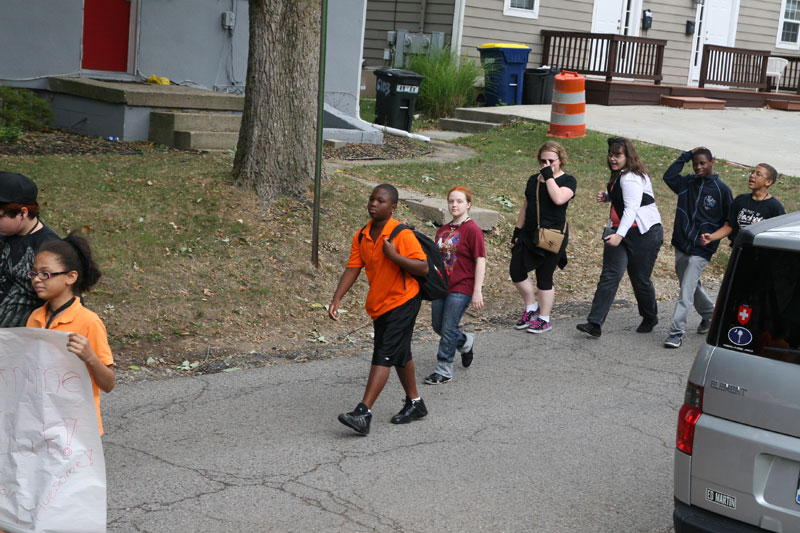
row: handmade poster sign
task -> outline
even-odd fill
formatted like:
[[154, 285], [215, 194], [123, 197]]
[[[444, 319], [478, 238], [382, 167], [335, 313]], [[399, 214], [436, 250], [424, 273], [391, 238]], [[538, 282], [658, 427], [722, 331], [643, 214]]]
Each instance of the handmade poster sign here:
[[60, 532], [102, 532], [106, 530], [106, 477], [104, 460], [89, 374], [84, 362], [66, 349], [68, 333], [42, 329], [22, 328], [0, 328], [0, 530], [14, 533], [47, 531]]

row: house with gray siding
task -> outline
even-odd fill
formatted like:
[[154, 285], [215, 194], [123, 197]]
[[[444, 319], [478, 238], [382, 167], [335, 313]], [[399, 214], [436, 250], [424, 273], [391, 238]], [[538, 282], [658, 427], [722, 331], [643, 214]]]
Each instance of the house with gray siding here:
[[[383, 66], [383, 50], [386, 46], [386, 31], [401, 29], [423, 32], [444, 31], [453, 48], [468, 56], [478, 57], [477, 46], [489, 42], [504, 42], [530, 45], [529, 67], [541, 66], [543, 47], [542, 30], [605, 33], [667, 40], [662, 71], [664, 84], [690, 86], [697, 86], [703, 47], [709, 44], [768, 51], [775, 56], [783, 56], [797, 61], [800, 56], [800, 0], [626, 0], [368, 0], [364, 55], [366, 66]], [[644, 28], [643, 17], [646, 11], [652, 15], [650, 26]]]
[[[0, 84], [31, 88], [47, 95], [53, 109], [57, 127], [88, 134], [118, 137], [124, 140], [148, 139], [151, 111], [204, 110], [239, 115], [243, 104], [249, 47], [248, 0], [3, 0], [0, 20]], [[325, 117], [326, 137], [357, 142], [381, 142], [382, 134], [360, 120], [358, 100], [366, 0], [329, 0], [325, 90]], [[167, 78], [172, 85], [147, 91], [140, 82], [152, 76]], [[235, 145], [237, 123], [227, 120], [226, 130]]]

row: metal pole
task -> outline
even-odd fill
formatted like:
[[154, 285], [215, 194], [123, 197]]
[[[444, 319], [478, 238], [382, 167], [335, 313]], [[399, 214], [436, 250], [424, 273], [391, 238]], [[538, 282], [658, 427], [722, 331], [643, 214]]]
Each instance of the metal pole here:
[[318, 89], [317, 143], [316, 148], [316, 159], [312, 231], [312, 263], [314, 267], [319, 267], [319, 260], [318, 256], [321, 190], [321, 182], [323, 167], [323, 140], [324, 118], [324, 85], [326, 53], [327, 19], [327, 6], [328, 0], [321, 0], [320, 45]]

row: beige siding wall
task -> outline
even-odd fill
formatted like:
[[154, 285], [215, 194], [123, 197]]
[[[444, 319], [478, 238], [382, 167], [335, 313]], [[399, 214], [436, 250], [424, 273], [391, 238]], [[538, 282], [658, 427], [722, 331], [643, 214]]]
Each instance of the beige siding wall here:
[[424, 28], [420, 29], [420, 17], [422, 0], [367, 0], [366, 26], [364, 44], [364, 58], [367, 66], [384, 66], [383, 51], [387, 47], [386, 36], [388, 31], [400, 29], [407, 30], [412, 32], [423, 31], [427, 33], [436, 32], [445, 32], [445, 42], [449, 42], [452, 31], [454, 4], [454, 0], [427, 0], [425, 9]]
[[765, 50], [769, 50], [776, 55], [797, 55], [797, 51], [775, 48], [778, 33], [778, 28], [780, 21], [780, 10], [781, 4], [780, 0], [774, 1], [742, 0], [739, 13], [739, 22], [737, 30], [735, 47]]
[[665, 49], [663, 71], [664, 79], [662, 83], [669, 85], [687, 85], [689, 72], [693, 36], [685, 34], [687, 20], [695, 21], [696, 9], [693, 1], [677, 2], [668, 0], [650, 1], [644, 0], [642, 9], [649, 9], [653, 14], [653, 21], [651, 29], [646, 31], [640, 30], [640, 36], [657, 39], [663, 39], [668, 41]]
[[462, 54], [479, 57], [476, 47], [487, 42], [503, 42], [524, 44], [532, 48], [529, 58], [529, 66], [537, 66], [541, 65], [542, 40], [539, 32], [543, 29], [580, 31], [589, 32], [591, 28], [593, 0], [541, 0], [538, 19], [521, 18], [503, 15], [504, 0], [467, 0], [465, 8], [462, 43]]
[[[508, 42], [525, 44], [533, 48], [529, 58], [529, 66], [541, 65], [542, 41], [539, 31], [546, 29], [586, 32], [591, 31], [594, 0], [540, 0], [539, 15], [537, 19], [503, 16], [503, 0], [466, 0], [462, 46], [462, 53], [478, 57], [477, 46], [487, 42]], [[686, 20], [694, 21], [696, 14], [695, 2], [688, 0], [677, 2], [673, 0], [643, 0], [642, 9], [650, 9], [653, 14], [653, 26], [647, 31], [640, 30], [640, 36], [667, 40], [663, 68], [664, 84], [686, 85], [688, 81], [692, 43], [692, 35], [685, 35]], [[769, 49], [775, 54], [799, 55], [797, 52], [775, 48], [780, 6], [780, 0], [741, 0], [735, 46], [744, 48]], [[642, 14], [637, 12], [636, 16], [639, 21]]]

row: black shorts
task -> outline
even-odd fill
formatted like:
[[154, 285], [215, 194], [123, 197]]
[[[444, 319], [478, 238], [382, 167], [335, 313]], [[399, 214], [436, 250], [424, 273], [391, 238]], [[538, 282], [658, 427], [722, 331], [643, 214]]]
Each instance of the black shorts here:
[[394, 366], [404, 367], [412, 358], [411, 349], [411, 340], [416, 318], [421, 306], [421, 298], [419, 294], [407, 302], [379, 316], [373, 321], [374, 331], [374, 345], [372, 365], [385, 366], [389, 367]]
[[561, 248], [558, 253], [549, 252], [534, 246], [530, 246], [521, 239], [513, 247], [509, 271], [512, 282], [518, 283], [528, 278], [528, 273], [535, 270], [537, 288], [541, 290], [549, 290], [553, 288], [553, 276], [557, 267], [565, 256], [565, 251], [569, 236], [567, 231]]

